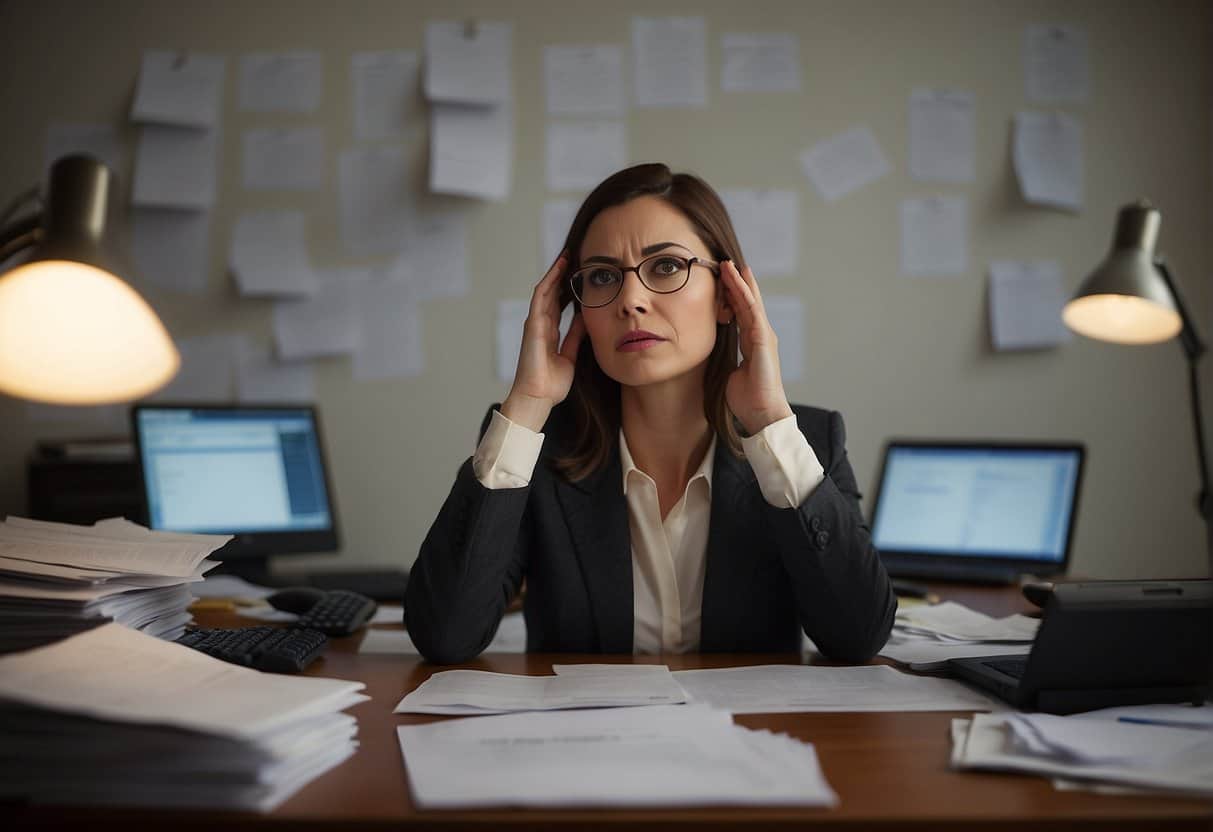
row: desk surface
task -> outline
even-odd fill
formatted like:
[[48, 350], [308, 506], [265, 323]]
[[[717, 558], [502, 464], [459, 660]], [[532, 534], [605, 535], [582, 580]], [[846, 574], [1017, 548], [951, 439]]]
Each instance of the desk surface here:
[[[1110, 796], [1056, 791], [1046, 778], [1008, 774], [956, 773], [948, 768], [950, 721], [956, 713], [823, 713], [737, 716], [735, 721], [746, 726], [785, 732], [814, 744], [826, 777], [841, 799], [835, 809], [563, 810], [418, 811], [412, 806], [395, 730], [396, 725], [427, 722], [442, 718], [391, 713], [401, 696], [439, 669], [411, 656], [358, 655], [360, 635], [334, 641], [326, 657], [308, 670], [310, 674], [363, 681], [372, 700], [350, 709], [358, 720], [361, 747], [353, 758], [308, 785], [273, 814], [56, 809], [16, 809], [17, 825], [42, 828], [76, 825], [90, 829], [142, 826], [215, 829], [300, 827], [346, 829], [369, 828], [553, 828], [571, 826], [626, 826], [630, 829], [685, 827], [754, 829], [810, 825], [855, 829], [893, 826], [926, 829], [1016, 826], [1037, 831], [1082, 825], [1100, 829], [1213, 828], [1213, 804], [1200, 800]], [[632, 656], [490, 654], [464, 666], [507, 673], [550, 674], [553, 662], [634, 661]], [[935, 586], [940, 595], [997, 616], [1028, 609], [1016, 589], [956, 587]], [[798, 662], [793, 654], [663, 656], [670, 669]], [[248, 623], [231, 615], [210, 614], [201, 622], [212, 627]]]

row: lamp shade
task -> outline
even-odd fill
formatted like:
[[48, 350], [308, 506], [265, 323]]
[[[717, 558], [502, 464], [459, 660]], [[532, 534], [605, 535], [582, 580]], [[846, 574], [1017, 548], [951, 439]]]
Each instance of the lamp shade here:
[[1120, 208], [1111, 252], [1083, 282], [1062, 313], [1065, 324], [1075, 332], [1095, 339], [1126, 344], [1144, 344], [1164, 341], [1179, 334], [1183, 323], [1172, 294], [1154, 263], [1154, 251], [1160, 223], [1160, 213], [1143, 200]]
[[0, 276], [0, 392], [42, 402], [77, 405], [110, 403], [132, 400], [156, 391], [171, 379], [180, 365], [180, 357], [161, 321], [145, 300], [115, 273], [104, 243], [107, 206], [110, 201], [111, 175], [106, 167], [90, 157], [72, 156], [59, 160], [53, 167], [38, 242], [27, 262]]

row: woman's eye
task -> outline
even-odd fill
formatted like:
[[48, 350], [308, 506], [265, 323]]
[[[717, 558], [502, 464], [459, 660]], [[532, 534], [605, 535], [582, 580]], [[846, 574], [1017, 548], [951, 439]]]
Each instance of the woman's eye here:
[[655, 275], [662, 276], [671, 276], [679, 273], [683, 268], [682, 262], [673, 258], [664, 258], [654, 262], [652, 266], [652, 270]]
[[606, 269], [598, 269], [590, 272], [588, 276], [588, 282], [592, 285], [601, 287], [611, 285], [616, 279], [616, 275], [613, 271]]

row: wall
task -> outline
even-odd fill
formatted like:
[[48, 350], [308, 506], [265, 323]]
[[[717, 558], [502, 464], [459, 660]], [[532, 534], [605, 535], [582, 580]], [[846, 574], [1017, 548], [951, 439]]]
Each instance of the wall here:
[[[540, 275], [540, 211], [544, 198], [542, 45], [630, 42], [630, 14], [704, 14], [708, 24], [709, 109], [676, 111], [630, 110], [626, 117], [632, 160], [660, 159], [703, 176], [717, 187], [794, 187], [801, 193], [800, 275], [763, 281], [764, 291], [803, 296], [807, 312], [804, 380], [787, 385], [791, 399], [841, 409], [848, 422], [850, 455], [862, 487], [872, 488], [881, 445], [888, 436], [1075, 438], [1088, 443], [1089, 467], [1076, 537], [1075, 570], [1095, 576], [1191, 576], [1205, 572], [1203, 528], [1192, 505], [1198, 482], [1183, 365], [1176, 343], [1129, 349], [1077, 339], [1058, 349], [1026, 353], [992, 353], [986, 323], [986, 264], [994, 258], [1057, 259], [1070, 291], [1106, 252], [1117, 206], [1146, 195], [1164, 212], [1161, 244], [1194, 311], [1212, 309], [1211, 266], [1210, 8], [1207, 3], [1003, 2], [998, 0], [698, 3], [485, 2], [150, 0], [10, 0], [0, 5], [0, 108], [8, 117], [0, 160], [0, 193], [12, 196], [32, 183], [42, 163], [44, 130], [51, 121], [97, 121], [122, 125], [129, 155], [137, 133], [125, 120], [144, 48], [183, 48], [228, 55], [219, 197], [212, 216], [210, 288], [199, 298], [142, 287], [175, 336], [237, 330], [269, 340], [270, 303], [238, 298], [223, 267], [234, 217], [256, 208], [295, 207], [309, 212], [312, 257], [319, 264], [356, 263], [342, 254], [336, 204], [336, 154], [353, 143], [347, 60], [355, 50], [421, 47], [425, 20], [480, 17], [514, 22], [515, 149], [512, 193], [507, 203], [469, 203], [471, 295], [427, 302], [424, 312], [427, 371], [414, 379], [356, 383], [345, 359], [317, 363], [318, 393], [346, 541], [340, 563], [409, 563], [474, 440], [485, 407], [508, 389], [493, 375], [496, 301], [524, 297]], [[1025, 100], [1021, 54], [1024, 25], [1041, 22], [1079, 23], [1090, 33], [1091, 96], [1086, 103], [1063, 107], [1084, 121], [1087, 199], [1079, 215], [1029, 207], [1020, 200], [1010, 164], [1010, 121], [1018, 109], [1044, 109]], [[235, 109], [238, 56], [252, 50], [320, 49], [326, 57], [325, 96], [317, 117], [280, 120], [324, 125], [329, 168], [324, 191], [300, 195], [253, 193], [240, 188], [240, 130], [277, 121]], [[915, 84], [968, 89], [977, 95], [977, 181], [961, 188], [915, 183], [907, 172], [907, 99]], [[967, 194], [970, 204], [969, 269], [959, 278], [914, 279], [898, 276], [900, 199], [937, 192]], [[803, 84], [800, 94], [721, 94], [719, 35], [738, 31], [789, 31], [799, 34]], [[820, 199], [800, 171], [796, 155], [815, 142], [860, 123], [872, 127], [894, 169], [881, 180], [832, 204]], [[24, 460], [36, 437], [93, 433], [96, 421], [34, 421], [24, 403], [0, 398], [0, 511], [24, 511]], [[405, 141], [419, 168], [425, 163], [425, 125]]]

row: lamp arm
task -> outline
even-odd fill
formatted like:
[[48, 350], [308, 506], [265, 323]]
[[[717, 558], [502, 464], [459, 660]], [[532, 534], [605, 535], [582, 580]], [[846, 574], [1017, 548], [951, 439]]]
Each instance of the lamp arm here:
[[10, 225], [0, 229], [0, 264], [4, 263], [13, 255], [26, 248], [35, 244], [41, 236], [41, 217], [36, 215], [16, 221]]
[[1181, 318], [1182, 326], [1179, 336], [1180, 341], [1190, 361], [1196, 362], [1206, 351], [1206, 345], [1197, 333], [1191, 317], [1174, 281], [1169, 269], [1162, 258], [1156, 258], [1153, 263], [1161, 275], [1174, 301], [1177, 312]]

